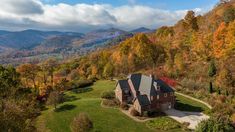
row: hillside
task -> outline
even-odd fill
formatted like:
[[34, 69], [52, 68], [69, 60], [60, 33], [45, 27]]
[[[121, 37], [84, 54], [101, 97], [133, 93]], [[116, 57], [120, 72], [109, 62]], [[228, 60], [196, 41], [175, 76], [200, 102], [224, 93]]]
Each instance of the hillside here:
[[156, 32], [147, 34], [139, 33], [115, 46], [109, 47], [105, 49], [97, 51], [76, 60], [70, 61], [62, 65], [60, 71], [66, 66], [73, 66], [76, 64], [75, 68], [70, 69], [71, 72], [65, 75], [59, 72], [58, 77], [61, 78], [69, 78], [72, 76], [76, 75], [80, 78], [87, 78], [91, 79], [98, 78], [105, 78], [116, 77], [123, 78], [132, 73], [139, 72], [147, 74], [153, 74], [159, 78], [163, 77], [168, 79], [170, 81], [175, 81], [177, 85], [174, 86], [176, 90], [207, 102], [213, 106], [213, 116], [225, 116], [228, 118], [232, 119], [232, 116], [235, 112], [235, 101], [234, 97], [235, 93], [235, 38], [235, 8], [234, 1], [218, 4], [213, 10], [202, 16], [196, 16], [193, 11], [189, 11], [185, 17], [174, 25], [170, 27], [164, 26], [156, 30]]
[[[16, 32], [0, 31], [0, 57], [1, 59], [0, 64], [9, 64], [17, 65], [22, 63], [33, 62], [38, 62], [50, 57], [55, 57], [59, 59], [72, 58], [73, 56], [77, 56], [87, 54], [87, 53], [104, 47], [111, 46], [117, 44], [123, 40], [127, 38], [132, 36], [132, 34], [128, 32], [121, 30], [112, 28], [110, 29], [106, 29], [94, 31], [84, 34], [72, 32], [42, 31], [32, 30], [28, 30]], [[8, 57], [8, 60], [4, 59]]]

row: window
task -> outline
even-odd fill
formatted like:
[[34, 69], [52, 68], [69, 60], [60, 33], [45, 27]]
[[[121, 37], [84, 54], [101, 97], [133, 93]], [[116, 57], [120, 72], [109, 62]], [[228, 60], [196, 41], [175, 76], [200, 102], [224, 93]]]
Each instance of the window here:
[[171, 95], [172, 96], [175, 94], [172, 92]]
[[157, 95], [157, 99], [159, 99], [159, 95]]
[[151, 101], [153, 101], [153, 96], [151, 96]]
[[164, 97], [167, 97], [167, 93], [166, 94], [165, 92]]

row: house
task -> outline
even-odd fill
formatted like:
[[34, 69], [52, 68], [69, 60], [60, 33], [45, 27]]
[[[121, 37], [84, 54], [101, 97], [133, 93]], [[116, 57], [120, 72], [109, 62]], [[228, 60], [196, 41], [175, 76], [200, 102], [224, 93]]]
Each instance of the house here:
[[134, 109], [138, 111], [139, 113], [143, 114], [144, 111], [161, 111], [173, 108], [175, 103], [175, 99], [174, 90], [163, 81], [160, 79], [156, 79], [152, 76], [148, 76], [140, 74], [130, 74], [126, 80], [118, 80], [115, 91], [116, 98], [122, 103], [127, 102], [125, 103], [132, 104], [134, 108]]

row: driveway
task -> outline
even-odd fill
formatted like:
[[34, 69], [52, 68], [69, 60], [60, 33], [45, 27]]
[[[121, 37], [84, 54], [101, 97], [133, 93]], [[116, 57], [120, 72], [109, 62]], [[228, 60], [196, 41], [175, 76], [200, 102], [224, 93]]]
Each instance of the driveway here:
[[199, 123], [203, 120], [207, 119], [210, 117], [202, 113], [198, 112], [189, 112], [176, 110], [174, 109], [169, 109], [171, 110], [166, 110], [165, 113], [170, 117], [181, 123], [187, 122], [191, 124], [187, 127], [190, 129], [195, 129], [198, 124]]

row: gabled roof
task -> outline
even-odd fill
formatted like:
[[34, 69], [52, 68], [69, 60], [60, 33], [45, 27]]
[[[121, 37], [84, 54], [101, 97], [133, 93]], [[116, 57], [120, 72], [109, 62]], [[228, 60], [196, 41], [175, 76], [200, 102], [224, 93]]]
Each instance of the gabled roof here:
[[147, 95], [140, 95], [136, 97], [136, 98], [141, 106], [151, 105], [150, 104], [149, 100], [147, 96]]
[[158, 80], [155, 80], [160, 87], [161, 92], [166, 93], [174, 92], [174, 90], [168, 85], [163, 81], [160, 79], [156, 79]]
[[140, 90], [139, 89], [141, 78], [142, 74], [138, 73], [136, 74], [132, 74], [128, 76], [128, 79], [130, 79], [136, 91]]
[[121, 89], [124, 90], [129, 90], [130, 88], [129, 84], [127, 80], [119, 80], [118, 83], [119, 84]]

